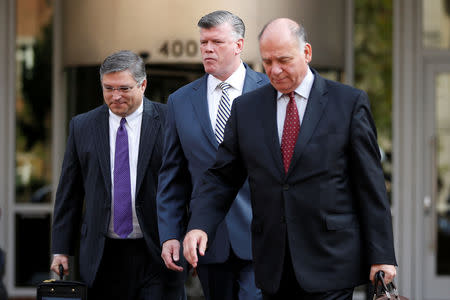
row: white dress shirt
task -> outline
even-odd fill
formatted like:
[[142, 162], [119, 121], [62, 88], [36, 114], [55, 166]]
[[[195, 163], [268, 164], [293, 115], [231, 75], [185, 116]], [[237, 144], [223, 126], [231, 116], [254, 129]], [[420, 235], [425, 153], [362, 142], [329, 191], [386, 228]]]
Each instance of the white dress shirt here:
[[[136, 189], [137, 164], [138, 160], [140, 137], [143, 108], [143, 100], [137, 110], [130, 115], [126, 117], [126, 121], [125, 125], [128, 137], [129, 157], [130, 170], [131, 192], [132, 206], [133, 230], [128, 237], [134, 239], [143, 237], [143, 235], [138, 222], [135, 209]], [[110, 109], [109, 111], [109, 125], [110, 147], [111, 177], [111, 193], [112, 197], [111, 208], [111, 217], [107, 236], [111, 238], [120, 238], [114, 231], [114, 172], [116, 136], [122, 117], [114, 114]]]
[[[307, 103], [311, 90], [314, 80], [314, 76], [309, 67], [307, 73], [305, 77], [301, 83], [295, 90], [295, 100], [297, 108], [299, 114], [300, 126], [303, 119], [306, 108]], [[286, 112], [287, 105], [290, 99], [288, 95], [277, 92], [277, 121], [279, 141], [281, 146], [282, 136]], [[301, 125], [300, 129], [301, 131]]]
[[[207, 96], [209, 112], [210, 119], [213, 131], [215, 129], [217, 114], [219, 106], [222, 93], [222, 89], [217, 85], [223, 82], [210, 74], [207, 79]], [[235, 99], [242, 94], [245, 79], [246, 71], [244, 64], [241, 62], [239, 66], [235, 72], [227, 79], [224, 81], [232, 86], [227, 90], [231, 102], [230, 106]]]

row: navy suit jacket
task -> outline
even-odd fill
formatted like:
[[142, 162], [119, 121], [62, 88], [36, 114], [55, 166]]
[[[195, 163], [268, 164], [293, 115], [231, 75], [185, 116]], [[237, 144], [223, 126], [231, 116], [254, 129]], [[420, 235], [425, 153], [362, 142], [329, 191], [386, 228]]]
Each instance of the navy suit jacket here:
[[[172, 239], [182, 240], [185, 233], [189, 211], [188, 207], [192, 195], [197, 193], [200, 185], [200, 179], [204, 172], [214, 163], [218, 146], [210, 121], [207, 98], [207, 74], [201, 78], [181, 88], [169, 96], [164, 147], [164, 157], [159, 179], [159, 184], [157, 201], [160, 239], [162, 243], [167, 240]], [[238, 257], [248, 260], [252, 259], [251, 252], [251, 241], [250, 224], [252, 217], [248, 182], [240, 190], [234, 203], [224, 221], [219, 226], [215, 241], [211, 241], [206, 255], [200, 259], [200, 263], [218, 263], [223, 262], [228, 258], [230, 245]], [[267, 76], [256, 72], [245, 64], [246, 74], [242, 93], [248, 92], [262, 86], [268, 82]]]
[[[103, 254], [105, 239], [110, 220], [111, 204], [111, 181], [110, 158], [109, 125], [109, 109], [105, 104], [97, 108], [77, 116], [71, 120], [69, 134], [59, 183], [56, 198], [52, 231], [52, 253], [73, 255], [81, 233], [79, 258], [81, 278], [90, 286], [93, 282]], [[163, 127], [166, 111], [166, 105], [149, 101], [144, 97], [136, 183], [136, 214], [153, 262], [152, 267], [158, 268], [172, 276], [182, 276], [169, 271], [168, 273], [160, 256], [161, 253], [156, 212], [156, 192], [158, 181], [158, 174], [162, 159], [163, 135]]]
[[277, 92], [270, 84], [236, 99], [233, 105], [224, 140], [219, 148], [215, 165], [205, 175], [201, 189], [195, 199], [191, 200], [192, 217], [187, 230], [199, 228], [212, 237], [218, 225], [231, 205], [238, 188], [248, 176], [253, 211], [252, 234], [256, 284], [264, 291], [272, 293], [278, 290], [283, 267], [285, 252], [289, 249], [297, 280], [302, 288], [310, 292], [320, 292], [353, 287], [368, 281], [371, 264], [396, 264], [393, 244], [391, 216], [380, 159], [375, 127], [370, 111], [368, 97], [364, 92], [348, 86], [322, 78], [313, 70], [315, 77], [288, 173], [284, 171], [277, 128], [276, 105]]

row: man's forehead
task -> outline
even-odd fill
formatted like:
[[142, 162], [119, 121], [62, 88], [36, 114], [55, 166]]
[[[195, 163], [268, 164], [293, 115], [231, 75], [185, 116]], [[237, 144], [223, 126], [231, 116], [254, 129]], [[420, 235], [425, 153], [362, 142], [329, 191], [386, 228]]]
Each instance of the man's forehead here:
[[261, 59], [264, 60], [277, 60], [279, 61], [293, 58], [295, 56], [291, 54], [285, 54], [287, 53], [277, 55], [275, 54], [269, 54], [271, 53], [264, 55], [262, 52], [261, 57]]
[[125, 70], [107, 73], [103, 75], [102, 82], [109, 81], [134, 81], [134, 78], [131, 73], [128, 69]]
[[110, 72], [104, 74], [103, 77], [128, 77], [128, 76], [132, 77], [132, 76], [131, 72], [127, 69], [123, 70]]

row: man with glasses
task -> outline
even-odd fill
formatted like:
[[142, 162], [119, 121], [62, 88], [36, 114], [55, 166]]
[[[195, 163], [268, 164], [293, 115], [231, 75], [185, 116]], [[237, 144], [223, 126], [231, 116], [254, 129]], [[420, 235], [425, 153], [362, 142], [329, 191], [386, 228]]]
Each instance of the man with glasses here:
[[184, 278], [181, 273], [166, 269], [160, 257], [161, 253], [156, 212], [156, 192], [159, 168], [161, 164], [164, 123], [166, 112], [165, 105], [149, 101], [144, 95], [147, 84], [144, 60], [131, 51], [120, 51], [106, 58], [100, 68], [100, 76], [105, 104], [91, 111], [74, 117], [70, 123], [69, 135], [55, 204], [52, 232], [52, 252], [54, 256], [50, 268], [57, 273], [60, 263], [64, 268], [65, 275], [69, 273], [68, 256], [76, 253], [77, 239], [81, 233], [79, 256], [79, 269], [81, 278], [88, 286], [89, 299], [180, 299], [184, 289]]
[[[169, 96], [163, 163], [161, 170], [157, 201], [160, 239], [163, 244], [162, 256], [169, 270], [186, 271], [180, 264], [180, 241], [185, 233], [185, 227], [189, 212], [187, 208], [195, 203], [189, 201], [197, 193], [202, 184], [200, 179], [203, 174], [214, 162], [219, 145], [222, 141], [225, 127], [233, 99], [268, 83], [268, 77], [254, 71], [242, 61], [240, 56], [243, 49], [245, 28], [243, 21], [237, 16], [227, 11], [215, 11], [202, 17], [197, 24], [200, 30], [200, 46], [203, 64], [206, 74], [201, 78], [181, 88]], [[252, 258], [250, 225], [252, 217], [249, 185], [245, 182], [225, 219], [220, 225], [215, 238], [209, 245], [208, 252], [202, 257], [197, 270], [206, 300], [252, 300], [261, 299], [261, 291], [255, 286]]]

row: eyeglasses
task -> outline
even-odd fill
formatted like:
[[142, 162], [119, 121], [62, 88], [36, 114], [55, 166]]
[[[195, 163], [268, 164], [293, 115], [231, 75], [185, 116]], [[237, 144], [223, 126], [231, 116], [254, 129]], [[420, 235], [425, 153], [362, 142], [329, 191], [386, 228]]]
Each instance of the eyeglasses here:
[[138, 82], [133, 86], [121, 86], [116, 88], [109, 86], [102, 85], [103, 90], [107, 93], [111, 93], [112, 94], [115, 90], [121, 93], [125, 93], [124, 94], [129, 92], [135, 87], [141, 84], [142, 84], [142, 82]]

